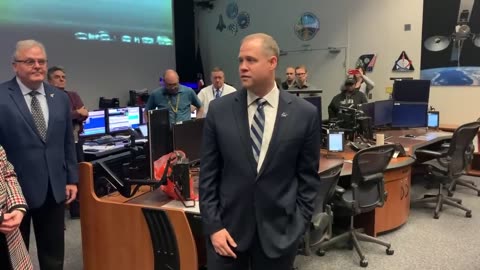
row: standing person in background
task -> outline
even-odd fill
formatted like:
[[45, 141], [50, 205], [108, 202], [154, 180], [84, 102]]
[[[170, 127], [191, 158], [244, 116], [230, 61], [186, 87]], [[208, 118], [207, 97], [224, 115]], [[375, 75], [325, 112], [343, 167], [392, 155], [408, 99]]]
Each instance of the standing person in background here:
[[283, 90], [287, 90], [294, 86], [295, 82], [295, 69], [292, 67], [287, 67], [286, 70], [286, 79], [285, 81], [281, 83], [281, 87]]
[[374, 88], [375, 84], [370, 78], [366, 76], [363, 67], [358, 67], [357, 69], [353, 70], [353, 74], [356, 80], [356, 82], [353, 88], [363, 93], [367, 98], [372, 99], [372, 95], [371, 90]]
[[179, 77], [176, 71], [169, 69], [165, 71], [163, 78], [164, 86], [154, 90], [150, 96], [145, 107], [146, 111], [157, 109], [168, 109], [169, 113], [169, 120], [171, 125], [179, 122], [186, 121], [191, 119], [191, 107], [192, 105], [197, 109], [197, 114], [202, 115], [202, 104], [193, 89], [179, 84]]
[[[88, 111], [85, 106], [77, 92], [73, 91], [67, 91], [66, 88], [67, 80], [65, 70], [62, 66], [54, 66], [49, 68], [47, 72], [47, 78], [49, 83], [59, 89], [64, 91], [68, 95], [70, 102], [71, 114], [73, 130], [74, 141], [75, 141], [77, 161], [80, 162], [84, 161], [83, 154], [83, 143], [80, 138], [79, 134], [83, 132], [83, 123], [88, 117]], [[80, 217], [78, 195], [77, 198], [71, 203], [69, 207], [70, 213], [71, 218], [75, 219]]]
[[212, 84], [200, 90], [198, 94], [198, 98], [199, 98], [203, 106], [203, 115], [197, 113], [197, 118], [205, 117], [208, 112], [208, 108], [211, 101], [231, 93], [235, 92], [236, 90], [235, 88], [225, 83], [225, 76], [223, 70], [217, 67], [214, 67], [211, 72], [211, 78]]
[[[300, 65], [295, 68], [295, 74], [296, 78], [295, 82], [293, 86], [289, 88], [289, 90], [293, 90], [297, 89], [300, 90], [317, 90], [318, 88], [308, 82], [308, 71], [305, 65]], [[310, 94], [302, 94], [301, 92], [300, 97], [318, 96], [319, 94], [314, 93]]]
[[219, 99], [211, 104], [205, 123], [202, 144], [202, 154], [199, 184], [200, 206], [204, 232], [207, 236], [207, 258], [209, 270], [229, 270], [240, 269], [263, 270], [291, 270], [300, 239], [303, 235], [310, 221], [320, 182], [318, 174], [320, 151], [320, 121], [317, 108], [304, 100], [284, 91], [279, 91], [275, 83], [275, 70], [278, 64], [279, 50], [277, 43], [271, 36], [259, 33], [247, 36], [243, 39], [239, 53], [239, 71], [243, 89]]
[[30, 226], [32, 222], [36, 240], [40, 270], [63, 270], [65, 237], [64, 232], [65, 205], [75, 200], [77, 194], [78, 168], [76, 159], [71, 116], [70, 102], [66, 93], [43, 82], [46, 76], [47, 68], [47, 55], [43, 44], [34, 40], [24, 40], [17, 43], [12, 62], [12, 66], [16, 76], [11, 80], [0, 84], [0, 143], [4, 148], [8, 158], [14, 167], [21, 187], [29, 208], [20, 225], [20, 229], [27, 248], [30, 240]]

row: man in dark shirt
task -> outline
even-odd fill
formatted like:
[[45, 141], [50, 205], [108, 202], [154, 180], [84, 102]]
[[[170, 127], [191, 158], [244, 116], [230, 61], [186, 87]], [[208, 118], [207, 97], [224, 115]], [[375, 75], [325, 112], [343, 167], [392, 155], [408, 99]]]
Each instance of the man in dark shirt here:
[[341, 93], [337, 94], [332, 100], [328, 108], [329, 118], [330, 119], [338, 118], [338, 116], [342, 110], [345, 110], [345, 108], [352, 108], [357, 106], [358, 104], [367, 103], [368, 101], [366, 97], [361, 91], [355, 90], [354, 86], [356, 82], [354, 78], [347, 78], [342, 88]]
[[88, 111], [85, 107], [79, 95], [75, 91], [66, 91], [66, 83], [67, 83], [65, 71], [63, 67], [59, 66], [54, 66], [49, 68], [47, 74], [48, 83], [57, 88], [66, 92], [70, 100], [71, 108], [71, 115], [74, 132], [74, 136], [75, 142], [78, 142], [78, 136], [83, 130], [83, 122], [87, 119], [88, 115]]
[[[74, 91], [69, 91], [65, 90], [67, 81], [66, 78], [65, 69], [60, 66], [54, 66], [48, 69], [47, 74], [48, 83], [57, 88], [64, 91], [68, 95], [70, 102], [72, 123], [73, 129], [73, 133], [75, 144], [77, 159], [78, 163], [84, 160], [83, 155], [83, 143], [79, 139], [79, 134], [83, 132], [83, 123], [88, 117], [88, 111], [85, 107], [79, 95]], [[69, 206], [70, 214], [71, 218], [80, 218], [78, 196]]]
[[295, 82], [295, 69], [292, 67], [287, 67], [286, 70], [286, 79], [285, 81], [281, 83], [281, 87], [283, 90], [287, 90], [293, 86]]

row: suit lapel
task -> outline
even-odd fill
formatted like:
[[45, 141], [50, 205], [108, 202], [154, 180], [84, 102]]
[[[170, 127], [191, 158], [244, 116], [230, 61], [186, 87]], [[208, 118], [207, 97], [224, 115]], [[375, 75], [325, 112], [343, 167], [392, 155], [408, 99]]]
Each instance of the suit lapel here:
[[246, 156], [251, 168], [256, 174], [257, 170], [256, 164], [255, 160], [253, 156], [252, 147], [250, 136], [250, 132], [248, 118], [247, 95], [246, 89], [242, 89], [236, 93], [235, 102], [233, 109], [234, 116], [236, 121], [237, 128], [239, 132], [240, 139], [243, 145], [242, 150]]
[[24, 119], [28, 124], [32, 130], [33, 134], [34, 132], [41, 140], [41, 137], [38, 131], [34, 122], [33, 117], [27, 105], [24, 97], [17, 82], [15, 77], [11, 82], [10, 87], [9, 85], [10, 95], [11, 97], [14, 102], [22, 115]]
[[[55, 110], [52, 108], [56, 108], [56, 104], [55, 106], [56, 100], [60, 97], [55, 97], [55, 93], [53, 89], [49, 86], [46, 84], [44, 84], [44, 88], [46, 96], [45, 97], [47, 101], [48, 109], [49, 113], [49, 117], [47, 129], [46, 140], [48, 140], [49, 136], [53, 129], [53, 124], [55, 120]], [[58, 110], [60, 108], [57, 108], [57, 112]]]
[[291, 94], [280, 91], [279, 101], [275, 123], [272, 135], [265, 158], [258, 174], [257, 179], [263, 172], [267, 167], [271, 161], [276, 151], [279, 147], [280, 140], [282, 136], [282, 134], [286, 134], [288, 130], [290, 121], [289, 121], [293, 117], [288, 117], [291, 113], [291, 104], [293, 99]]

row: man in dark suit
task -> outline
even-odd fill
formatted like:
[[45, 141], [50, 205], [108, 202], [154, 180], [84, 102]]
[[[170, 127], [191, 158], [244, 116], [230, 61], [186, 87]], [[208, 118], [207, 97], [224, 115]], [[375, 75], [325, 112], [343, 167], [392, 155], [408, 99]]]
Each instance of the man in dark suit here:
[[29, 245], [30, 225], [32, 219], [36, 238], [40, 268], [50, 270], [63, 269], [64, 251], [64, 204], [70, 202], [75, 199], [77, 191], [78, 171], [76, 162], [69, 100], [67, 95], [62, 91], [43, 83], [47, 69], [47, 58], [44, 46], [39, 42], [32, 40], [24, 40], [17, 43], [12, 65], [16, 77], [0, 85], [0, 143], [4, 148], [8, 158], [14, 166], [20, 184], [30, 210], [25, 216], [20, 226], [21, 233], [28, 248]]
[[278, 89], [275, 83], [275, 75], [279, 54], [279, 47], [273, 38], [265, 34], [254, 34], [244, 38], [239, 53], [239, 72], [244, 89], [220, 99], [213, 101], [207, 116], [204, 129], [199, 188], [200, 194], [200, 206], [204, 230], [208, 236], [207, 247], [208, 269], [260, 269], [291, 270], [299, 242], [306, 229], [314, 207], [313, 203], [320, 181], [318, 174], [320, 146], [320, 122], [317, 109], [309, 103], [295, 96]]

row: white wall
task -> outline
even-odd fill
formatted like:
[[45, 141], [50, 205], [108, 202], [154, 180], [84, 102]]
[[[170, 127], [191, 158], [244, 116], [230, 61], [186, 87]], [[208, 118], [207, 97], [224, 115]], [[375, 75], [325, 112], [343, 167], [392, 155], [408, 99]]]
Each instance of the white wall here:
[[[220, 66], [226, 71], [227, 81], [239, 84], [236, 58], [241, 38], [248, 34], [256, 32], [265, 32], [275, 37], [281, 49], [287, 51], [300, 50], [304, 44], [308, 44], [311, 51], [290, 54], [281, 57], [277, 76], [284, 78], [283, 67], [288, 64], [296, 65], [300, 63], [289, 63], [298, 55], [299, 62], [307, 65], [310, 70], [310, 81], [324, 90], [323, 99], [324, 117], [331, 98], [336, 92], [343, 79], [346, 68], [353, 66], [360, 55], [367, 53], [377, 53], [377, 61], [373, 72], [367, 75], [377, 83], [372, 96], [374, 100], [386, 99], [385, 87], [393, 85], [389, 77], [410, 77], [419, 78], [420, 71], [423, 1], [415, 0], [398, 1], [394, 0], [345, 0], [335, 1], [321, 0], [317, 1], [297, 0], [293, 3], [288, 0], [277, 0], [274, 5], [269, 1], [261, 1], [247, 0], [237, 1], [240, 11], [245, 10], [251, 14], [251, 26], [245, 30], [240, 30], [235, 37], [226, 30], [220, 32], [216, 30], [218, 15], [222, 13], [227, 26], [231, 21], [225, 16], [225, 7], [231, 0], [216, 0], [213, 11], [197, 10], [201, 48], [206, 71], [215, 66]], [[480, 100], [480, 87], [432, 87], [430, 94], [430, 104], [441, 111], [441, 124], [458, 124], [476, 119], [480, 116], [477, 104]], [[320, 18], [320, 31], [314, 39], [308, 42], [302, 42], [294, 35], [293, 28], [297, 18], [305, 11], [311, 11]], [[415, 68], [414, 72], [400, 73], [391, 71], [394, 63], [402, 51], [406, 51]], [[341, 51], [337, 56], [327, 53], [324, 49], [330, 46], [335, 47], [346, 47], [346, 51]], [[411, 24], [411, 31], [404, 31], [404, 24]], [[319, 62], [333, 68], [327, 69], [319, 66]], [[346, 52], [346, 63], [340, 60]]]

